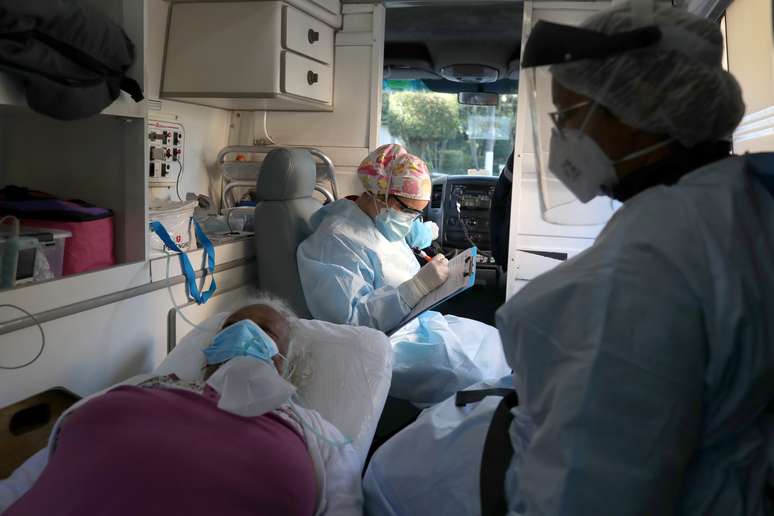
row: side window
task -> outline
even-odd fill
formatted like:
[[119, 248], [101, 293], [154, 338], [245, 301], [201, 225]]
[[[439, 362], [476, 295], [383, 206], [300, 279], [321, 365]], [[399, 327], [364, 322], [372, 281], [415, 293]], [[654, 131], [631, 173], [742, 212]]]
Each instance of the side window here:
[[774, 34], [772, 30], [772, 6], [770, 0], [735, 0], [729, 7], [721, 22], [726, 44], [725, 66], [734, 75], [741, 85], [746, 106], [745, 117], [734, 135], [734, 149], [735, 153], [769, 151], [774, 151]]

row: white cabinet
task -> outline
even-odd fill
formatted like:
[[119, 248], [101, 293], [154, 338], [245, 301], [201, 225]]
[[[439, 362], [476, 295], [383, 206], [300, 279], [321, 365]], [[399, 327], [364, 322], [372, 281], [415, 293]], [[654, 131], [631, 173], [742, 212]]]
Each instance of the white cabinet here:
[[194, 103], [227, 109], [250, 110], [332, 111], [333, 106], [333, 57], [334, 31], [332, 27], [283, 2], [237, 2], [174, 3], [171, 8], [161, 92], [162, 98]]
[[328, 11], [337, 15], [338, 15], [341, 7], [339, 0], [311, 0], [316, 4], [322, 7]]

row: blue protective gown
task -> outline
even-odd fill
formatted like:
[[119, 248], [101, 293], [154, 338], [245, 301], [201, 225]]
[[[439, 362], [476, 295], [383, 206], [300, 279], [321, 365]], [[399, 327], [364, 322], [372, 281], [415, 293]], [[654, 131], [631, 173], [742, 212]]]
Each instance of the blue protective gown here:
[[774, 459], [774, 199], [745, 167], [743, 157], [719, 161], [688, 174], [675, 185], [653, 187], [632, 198], [619, 210], [590, 249], [529, 283], [498, 312], [498, 324], [522, 405], [535, 424], [535, 433], [523, 457], [513, 463], [510, 515], [689, 515], [771, 515], [774, 508], [768, 494]]
[[[366, 326], [385, 331], [393, 329], [411, 310], [399, 296], [397, 287], [414, 276], [421, 268], [405, 241], [390, 242], [378, 231], [371, 218], [352, 201], [340, 200], [324, 207], [312, 217], [313, 234], [299, 246], [297, 254], [299, 272], [309, 310], [315, 318], [336, 323]], [[481, 380], [501, 377], [509, 372], [496, 328], [475, 321], [427, 312], [393, 335], [391, 340], [395, 354], [391, 395], [420, 404], [435, 403]]]

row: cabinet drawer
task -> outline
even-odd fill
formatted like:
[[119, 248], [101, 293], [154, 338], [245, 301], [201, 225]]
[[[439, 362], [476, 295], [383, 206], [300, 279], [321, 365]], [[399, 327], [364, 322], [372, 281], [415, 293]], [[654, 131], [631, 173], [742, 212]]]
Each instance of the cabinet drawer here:
[[319, 21], [289, 6], [284, 6], [283, 14], [282, 44], [284, 48], [298, 53], [327, 64], [332, 63], [333, 55], [333, 29]]
[[296, 55], [289, 52], [282, 52], [282, 75], [281, 86], [282, 92], [331, 104], [332, 96], [333, 70], [331, 66], [319, 63]]

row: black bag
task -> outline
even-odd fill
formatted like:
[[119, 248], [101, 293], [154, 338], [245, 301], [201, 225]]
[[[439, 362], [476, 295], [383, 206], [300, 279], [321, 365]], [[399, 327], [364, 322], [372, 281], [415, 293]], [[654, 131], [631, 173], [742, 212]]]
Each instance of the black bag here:
[[492, 254], [496, 264], [506, 271], [508, 264], [510, 223], [511, 215], [512, 183], [514, 158], [513, 151], [509, 157], [506, 165], [501, 172], [490, 204], [490, 233]]
[[770, 193], [774, 196], [774, 153], [755, 153], [745, 155], [746, 165], [752, 169], [752, 171]]
[[105, 15], [85, 6], [80, 6], [76, 0], [0, 0], [0, 69], [23, 81], [29, 107], [38, 112], [62, 120], [73, 120], [96, 115], [111, 104], [124, 89], [137, 103], [143, 99], [141, 88], [135, 81], [125, 76], [134, 61], [135, 53], [134, 46], [121, 27]]

